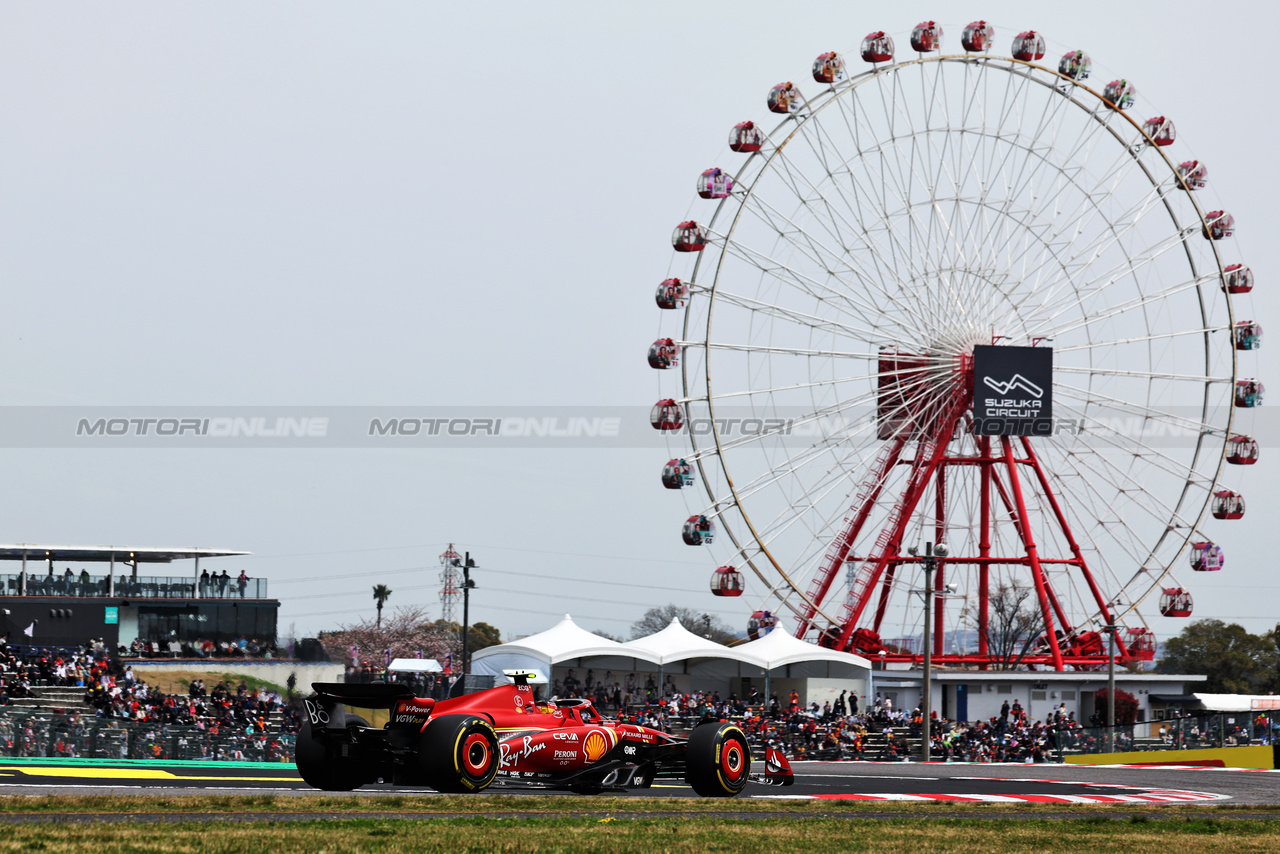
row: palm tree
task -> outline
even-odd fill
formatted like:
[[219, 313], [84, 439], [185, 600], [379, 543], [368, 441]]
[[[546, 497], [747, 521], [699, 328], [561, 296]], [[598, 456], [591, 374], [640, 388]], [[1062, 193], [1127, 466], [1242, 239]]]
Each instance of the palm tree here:
[[377, 610], [378, 612], [376, 625], [380, 630], [381, 615], [385, 601], [390, 597], [393, 591], [383, 584], [373, 585], [373, 597], [376, 601]]

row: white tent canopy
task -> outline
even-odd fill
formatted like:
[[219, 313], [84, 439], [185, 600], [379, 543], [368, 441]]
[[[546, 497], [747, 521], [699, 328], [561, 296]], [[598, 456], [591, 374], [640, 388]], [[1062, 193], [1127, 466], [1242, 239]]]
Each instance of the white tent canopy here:
[[393, 672], [432, 673], [442, 673], [442, 667], [436, 659], [396, 658], [391, 663], [387, 669]]
[[774, 630], [758, 639], [736, 648], [738, 652], [748, 656], [764, 669], [772, 670], [794, 664], [817, 662], [840, 664], [863, 669], [870, 669], [871, 661], [858, 655], [825, 648], [801, 640], [782, 630]]
[[550, 682], [552, 666], [585, 658], [642, 660], [651, 664], [658, 664], [657, 660], [649, 653], [591, 633], [579, 627], [567, 613], [559, 623], [547, 630], [509, 643], [488, 647], [474, 653], [471, 657], [472, 673], [499, 676], [507, 669], [535, 669]]
[[691, 633], [675, 618], [663, 631], [621, 644], [582, 629], [566, 614], [563, 620], [546, 631], [516, 641], [479, 650], [472, 657], [472, 672], [499, 676], [507, 669], [535, 670], [551, 680], [553, 666], [561, 665], [672, 673], [672, 666], [698, 678], [727, 679], [738, 676], [759, 675], [786, 668], [790, 676], [826, 677], [840, 675], [832, 672], [833, 666], [842, 673], [848, 668], [870, 670], [871, 662], [860, 656], [828, 649], [798, 639], [778, 629], [757, 640], [731, 648]]
[[673, 618], [668, 626], [658, 632], [623, 644], [626, 648], [638, 651], [662, 665], [694, 658], [716, 658], [733, 660], [751, 664], [757, 664], [755, 659], [742, 653], [739, 648], [732, 648], [699, 636], [685, 629], [678, 618]]
[[1260, 709], [1275, 708], [1274, 704], [1277, 698], [1271, 695], [1251, 695], [1197, 692], [1192, 694], [1201, 704], [1206, 711], [1230, 713], [1235, 712], [1248, 712]]

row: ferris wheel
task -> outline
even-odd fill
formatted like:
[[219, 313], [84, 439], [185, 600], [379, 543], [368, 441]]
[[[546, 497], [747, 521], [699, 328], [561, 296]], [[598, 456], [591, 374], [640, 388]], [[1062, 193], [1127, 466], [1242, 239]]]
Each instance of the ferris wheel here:
[[776, 84], [764, 99], [773, 119], [734, 125], [725, 161], [698, 176], [699, 215], [676, 226], [672, 241], [679, 267], [656, 290], [666, 326], [647, 354], [663, 388], [650, 420], [674, 448], [661, 482], [691, 498], [683, 541], [714, 553], [713, 593], [751, 596], [754, 628], [772, 623], [826, 646], [910, 661], [923, 612], [921, 544], [946, 543], [949, 554], [935, 564], [934, 660], [984, 665], [1007, 653], [1010, 615], [1029, 611], [1040, 618], [1033, 643], [1018, 654], [1019, 663], [1057, 668], [1096, 666], [1107, 657], [1104, 629], [1114, 623], [1120, 658], [1151, 659], [1155, 636], [1138, 609], [1149, 598], [1168, 616], [1190, 616], [1191, 594], [1172, 573], [1222, 569], [1225, 526], [1245, 512], [1234, 478], [1259, 457], [1245, 420], [1264, 394], [1248, 352], [1261, 345], [1261, 325], [1243, 316], [1254, 276], [1233, 254], [1234, 218], [1206, 203], [1207, 165], [1179, 157], [1173, 120], [1137, 112], [1137, 88], [1127, 78], [1096, 85], [1090, 56], [1076, 49], [1047, 62], [1043, 35], [1019, 32], [1007, 57], [993, 54], [994, 29], [982, 20], [963, 28], [959, 53], [945, 53], [942, 27], [931, 20], [915, 27], [901, 55], [888, 33], [871, 32], [850, 61], [832, 51], [815, 58], [811, 82]]

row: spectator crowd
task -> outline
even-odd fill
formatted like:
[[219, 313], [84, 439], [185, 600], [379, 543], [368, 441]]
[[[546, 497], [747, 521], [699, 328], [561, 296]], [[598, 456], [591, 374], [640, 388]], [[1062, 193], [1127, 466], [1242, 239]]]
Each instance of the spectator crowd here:
[[172, 640], [165, 643], [135, 639], [129, 647], [121, 646], [119, 651], [123, 655], [138, 657], [211, 658], [272, 658], [275, 654], [274, 644], [257, 639], [241, 636], [233, 640], [216, 642], [210, 639]]
[[[98, 756], [102, 758], [291, 760], [293, 739], [302, 721], [302, 703], [289, 686], [288, 698], [270, 690], [219, 681], [211, 687], [195, 678], [184, 693], [165, 693], [135, 675], [131, 664], [109, 657], [101, 641], [75, 649], [20, 647], [0, 641], [0, 706], [8, 707], [0, 710], [0, 755]], [[34, 710], [11, 705], [14, 698], [33, 696], [33, 684], [83, 689], [82, 702], [52, 709], [52, 714], [36, 714]]]

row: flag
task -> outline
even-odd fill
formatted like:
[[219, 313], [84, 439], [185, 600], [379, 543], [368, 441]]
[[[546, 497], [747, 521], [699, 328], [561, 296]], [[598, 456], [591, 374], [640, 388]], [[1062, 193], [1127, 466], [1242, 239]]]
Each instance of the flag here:
[[35, 622], [33, 621], [28, 627], [23, 630], [24, 635], [30, 637], [34, 637], [34, 630]]

